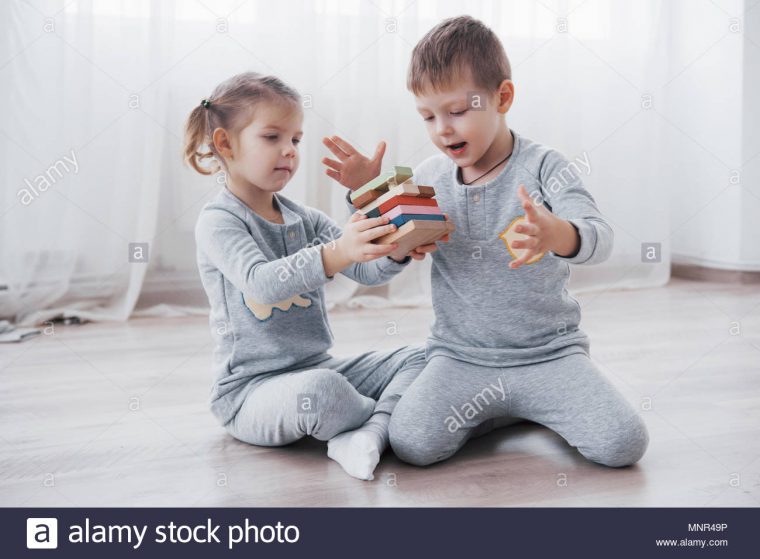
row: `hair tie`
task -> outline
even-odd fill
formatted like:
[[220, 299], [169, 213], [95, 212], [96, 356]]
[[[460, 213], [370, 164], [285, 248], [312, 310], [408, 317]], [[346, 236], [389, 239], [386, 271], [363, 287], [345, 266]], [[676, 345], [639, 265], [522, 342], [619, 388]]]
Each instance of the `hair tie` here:
[[211, 101], [207, 99], [202, 99], [200, 104], [206, 109], [208, 109], [211, 104]]

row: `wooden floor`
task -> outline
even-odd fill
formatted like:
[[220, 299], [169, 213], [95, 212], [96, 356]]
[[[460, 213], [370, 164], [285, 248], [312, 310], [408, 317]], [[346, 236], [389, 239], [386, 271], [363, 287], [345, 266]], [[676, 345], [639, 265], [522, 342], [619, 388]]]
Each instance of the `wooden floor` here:
[[[679, 280], [665, 288], [637, 291], [610, 291], [580, 296], [584, 314], [582, 326], [592, 338], [592, 357], [628, 399], [642, 410], [652, 438], [646, 456], [633, 468], [611, 469], [589, 462], [554, 433], [536, 423], [507, 427], [474, 441], [452, 459], [430, 468], [416, 468], [400, 462], [389, 451], [383, 458], [372, 483], [348, 478], [337, 464], [326, 458], [326, 445], [309, 439], [282, 449], [257, 448], [235, 441], [216, 425], [206, 405], [210, 384], [210, 338], [205, 317], [134, 320], [128, 323], [58, 327], [53, 335], [40, 336], [22, 344], [0, 346], [0, 505], [5, 506], [659, 506], [760, 506], [760, 287], [730, 286]], [[334, 353], [345, 354], [424, 341], [430, 320], [430, 310], [406, 309], [391, 312], [347, 311], [333, 313], [332, 322], [338, 343]], [[386, 334], [391, 319], [401, 322], [398, 334]]]

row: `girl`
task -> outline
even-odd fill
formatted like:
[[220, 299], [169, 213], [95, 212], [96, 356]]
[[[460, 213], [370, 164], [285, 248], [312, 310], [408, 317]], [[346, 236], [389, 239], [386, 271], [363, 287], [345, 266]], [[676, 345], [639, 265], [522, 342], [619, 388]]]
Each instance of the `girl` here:
[[298, 168], [303, 116], [299, 95], [279, 79], [250, 72], [234, 76], [221, 84], [191, 112], [186, 124], [185, 160], [194, 170], [207, 175], [223, 169], [226, 184], [200, 214], [195, 231], [199, 272], [210, 303], [210, 324], [214, 342], [213, 363], [215, 378], [211, 396], [211, 411], [233, 437], [250, 444], [269, 446], [287, 445], [307, 435], [328, 442], [328, 456], [338, 462], [349, 475], [370, 481], [380, 456], [387, 446], [389, 417], [401, 395], [425, 365], [423, 348], [407, 347], [392, 351], [364, 353], [347, 359], [329, 356], [332, 338], [326, 310], [323, 286], [338, 272], [365, 285], [377, 285], [388, 281], [411, 261], [435, 249], [435, 244], [419, 248], [399, 262], [389, 257], [396, 245], [375, 245], [371, 241], [396, 229], [386, 218], [367, 219], [356, 212], [342, 231], [326, 214], [279, 195]]

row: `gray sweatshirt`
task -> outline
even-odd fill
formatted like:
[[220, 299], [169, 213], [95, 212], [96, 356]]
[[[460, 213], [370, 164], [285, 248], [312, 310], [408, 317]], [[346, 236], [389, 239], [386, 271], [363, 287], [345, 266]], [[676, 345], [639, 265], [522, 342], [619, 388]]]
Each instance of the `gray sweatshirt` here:
[[[215, 348], [213, 352], [213, 367], [215, 378], [211, 393], [211, 410], [224, 425], [234, 417], [249, 391], [261, 381], [275, 374], [314, 366], [330, 357], [327, 352], [332, 345], [333, 335], [328, 322], [323, 285], [333, 279], [325, 274], [320, 250], [332, 250], [329, 242], [340, 237], [342, 229], [323, 212], [299, 204], [275, 193], [275, 200], [283, 216], [284, 224], [273, 223], [257, 215], [224, 187], [215, 198], [202, 209], [195, 228], [198, 265], [202, 282], [210, 303], [210, 325]], [[387, 256], [370, 262], [352, 264], [342, 274], [364, 285], [378, 285], [386, 282], [403, 269], [410, 259], [398, 264]]]
[[[613, 246], [613, 232], [579, 178], [588, 162], [571, 164], [557, 151], [520, 136], [513, 131], [515, 142], [512, 156], [501, 173], [487, 184], [466, 187], [458, 180], [456, 164], [443, 154], [432, 156], [415, 169], [414, 179], [417, 184], [435, 186], [438, 204], [457, 226], [448, 243], [438, 243], [438, 250], [432, 254], [432, 296], [435, 318], [427, 345], [427, 356], [444, 355], [477, 364], [500, 367], [540, 362], [575, 353], [589, 353], [589, 339], [579, 327], [581, 316], [579, 303], [565, 290], [571, 264], [596, 264], [608, 258]], [[549, 252], [536, 262], [513, 270], [507, 267], [512, 258], [500, 235], [516, 217], [524, 214], [517, 192], [520, 183], [556, 215], [572, 223], [580, 234], [580, 249], [574, 256], [565, 258]]]

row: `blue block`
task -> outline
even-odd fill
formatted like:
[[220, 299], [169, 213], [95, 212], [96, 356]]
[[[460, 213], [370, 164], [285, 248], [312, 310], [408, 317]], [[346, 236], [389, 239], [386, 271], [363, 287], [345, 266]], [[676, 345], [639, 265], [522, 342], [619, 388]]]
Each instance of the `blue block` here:
[[390, 222], [398, 227], [400, 227], [409, 221], [416, 220], [428, 220], [445, 221], [445, 215], [431, 214], [402, 214], [391, 220]]

